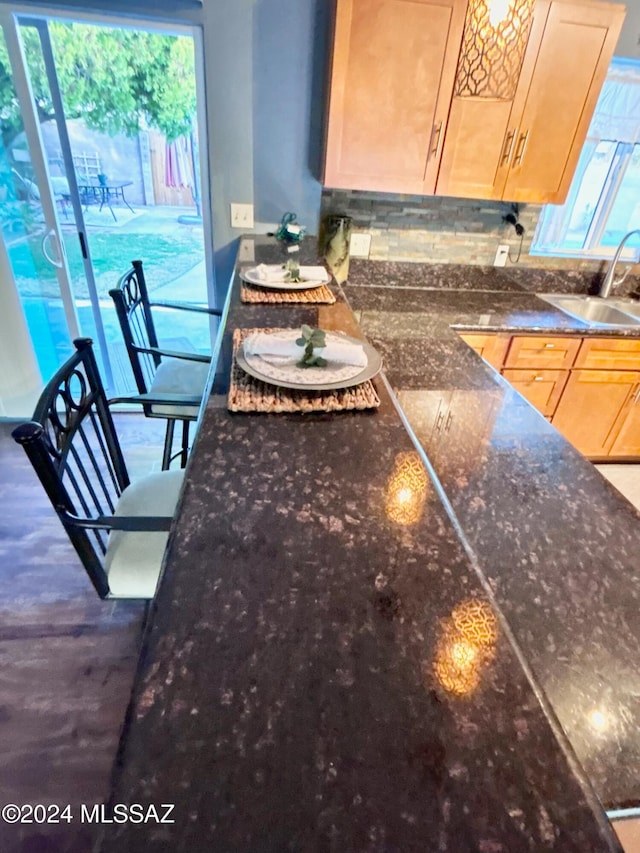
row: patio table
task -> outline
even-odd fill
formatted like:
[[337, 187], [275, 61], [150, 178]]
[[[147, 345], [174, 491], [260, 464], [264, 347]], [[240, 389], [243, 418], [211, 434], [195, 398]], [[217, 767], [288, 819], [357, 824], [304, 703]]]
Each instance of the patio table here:
[[133, 213], [135, 212], [126, 199], [124, 192], [125, 188], [132, 185], [133, 181], [108, 181], [104, 183], [95, 182], [81, 183], [78, 186], [82, 201], [86, 210], [91, 203], [99, 203], [100, 212], [106, 204], [113, 217], [114, 221], [118, 221], [112, 206], [112, 202], [121, 199], [125, 206]]

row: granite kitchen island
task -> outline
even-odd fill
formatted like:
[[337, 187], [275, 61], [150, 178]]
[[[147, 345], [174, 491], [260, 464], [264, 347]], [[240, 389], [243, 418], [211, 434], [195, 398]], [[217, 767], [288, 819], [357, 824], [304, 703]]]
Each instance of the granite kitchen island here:
[[[601, 805], [629, 803], [639, 794], [632, 777], [637, 762], [638, 682], [632, 659], [638, 645], [637, 514], [557, 433], [450, 329], [456, 322], [473, 328], [477, 307], [503, 325], [563, 322], [558, 313], [506, 279], [499, 289], [477, 288], [468, 276], [463, 287], [438, 292], [413, 279], [396, 289], [375, 286], [376, 264], [358, 267], [332, 307], [243, 305], [234, 281], [223, 353], [234, 328], [316, 325], [355, 333], [345, 294], [365, 334], [384, 355], [384, 375], [375, 380], [381, 407], [370, 411], [304, 414], [231, 414], [226, 407], [227, 359], [223, 358], [201, 421], [159, 592], [154, 602], [114, 780], [112, 803], [175, 803], [174, 824], [104, 827], [100, 850], [241, 851], [564, 851], [620, 850]], [[433, 451], [418, 441], [420, 425], [398, 406], [404, 390], [425, 394], [440, 388], [463, 391], [470, 429], [451, 433], [456, 442]], [[461, 442], [472, 433], [481, 411], [491, 411], [493, 427], [473, 466]], [[605, 700], [611, 733], [589, 732], [589, 714]], [[276, 260], [280, 249], [257, 239], [257, 260]]]

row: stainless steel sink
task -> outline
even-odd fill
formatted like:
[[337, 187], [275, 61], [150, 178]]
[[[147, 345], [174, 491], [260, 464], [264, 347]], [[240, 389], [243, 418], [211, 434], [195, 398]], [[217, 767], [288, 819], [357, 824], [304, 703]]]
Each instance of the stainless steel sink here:
[[640, 325], [640, 306], [630, 301], [589, 296], [572, 294], [537, 294], [540, 298], [567, 314], [592, 326], [613, 327], [634, 327]]
[[640, 319], [640, 303], [637, 301], [629, 299], [613, 299], [609, 300], [613, 306], [622, 311], [631, 315], [636, 319]]

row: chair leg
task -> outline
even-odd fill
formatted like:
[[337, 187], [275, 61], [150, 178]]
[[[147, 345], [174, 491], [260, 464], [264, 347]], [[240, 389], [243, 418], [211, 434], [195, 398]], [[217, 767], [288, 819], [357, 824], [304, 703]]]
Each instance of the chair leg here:
[[164, 446], [162, 464], [162, 470], [169, 470], [171, 461], [171, 450], [172, 450], [175, 421], [174, 419], [168, 419], [167, 423]]
[[181, 462], [181, 468], [185, 468], [187, 463], [188, 454], [189, 446], [189, 420], [183, 420], [182, 429], [182, 439]]

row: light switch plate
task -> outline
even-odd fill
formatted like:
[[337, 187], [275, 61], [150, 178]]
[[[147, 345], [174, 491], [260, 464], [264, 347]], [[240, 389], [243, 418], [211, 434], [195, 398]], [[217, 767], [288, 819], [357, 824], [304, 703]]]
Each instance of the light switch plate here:
[[246, 228], [252, 229], [254, 226], [254, 209], [253, 204], [230, 203], [231, 213], [231, 225], [233, 228], [248, 229]]
[[350, 240], [350, 255], [353, 257], [369, 258], [371, 242], [371, 234], [360, 232], [352, 232]]

